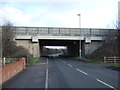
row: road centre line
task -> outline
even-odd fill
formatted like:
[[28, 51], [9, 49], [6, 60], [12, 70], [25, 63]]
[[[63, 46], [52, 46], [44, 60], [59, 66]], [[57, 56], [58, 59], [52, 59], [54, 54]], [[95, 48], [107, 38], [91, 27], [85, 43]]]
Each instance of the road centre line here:
[[71, 67], [73, 66], [70, 64], [66, 64], [69, 65]]
[[[97, 81], [111, 88], [115, 90], [117, 90], [117, 89], [110, 85], [104, 82], [99, 79], [97, 79]], [[87, 75], [89, 74], [79, 69], [75, 69], [78, 71], [86, 75]], [[74, 67], [70, 64], [66, 64], [69, 65], [70, 67]], [[63, 63], [67, 63], [65, 61], [59, 60], [62, 61]]]
[[89, 75], [87, 73], [79, 69], [75, 69], [78, 71], [86, 75]]
[[65, 63], [67, 62], [63, 61], [61, 62]]
[[117, 89], [110, 85], [98, 79], [97, 80], [97, 81], [109, 87], [115, 89], [113, 90], [117, 90]]

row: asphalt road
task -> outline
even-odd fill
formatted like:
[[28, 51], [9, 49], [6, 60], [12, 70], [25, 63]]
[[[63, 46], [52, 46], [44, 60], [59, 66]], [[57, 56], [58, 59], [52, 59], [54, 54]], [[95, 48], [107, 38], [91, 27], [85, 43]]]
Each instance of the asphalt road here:
[[64, 59], [57, 58], [52, 61], [53, 60], [49, 59], [48, 68], [49, 75], [48, 80], [48, 84], [49, 88], [102, 88], [100, 89], [104, 88], [114, 90], [118, 90], [118, 71], [113, 71], [115, 70], [108, 69], [103, 66], [95, 64], [81, 62], [79, 61]]
[[[3, 90], [5, 88], [46, 88], [84, 88], [94, 88], [95, 90], [99, 88], [101, 89], [105, 88], [105, 90], [108, 88], [108, 90], [118, 90], [118, 71], [113, 71], [115, 70], [108, 69], [103, 66], [95, 64], [87, 63], [86, 63], [79, 61], [67, 59], [56, 58], [52, 60], [53, 59], [48, 59], [48, 62], [46, 58], [43, 60], [42, 60], [36, 64], [28, 67], [22, 72], [17, 75], [10, 80], [6, 82], [3, 86]], [[48, 70], [48, 74], [47, 72]]]

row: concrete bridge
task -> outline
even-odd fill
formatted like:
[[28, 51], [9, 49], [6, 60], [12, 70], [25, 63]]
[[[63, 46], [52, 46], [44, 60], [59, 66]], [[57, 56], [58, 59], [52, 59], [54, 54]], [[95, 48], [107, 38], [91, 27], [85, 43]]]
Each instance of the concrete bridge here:
[[102, 46], [103, 42], [105, 39], [105, 37], [108, 33], [108, 31], [114, 33], [115, 30], [109, 29], [102, 29], [84, 28], [68, 28], [50, 27], [14, 27], [16, 37], [15, 38], [16, 43], [17, 41], [17, 45], [20, 45], [24, 47], [29, 50], [30, 53], [33, 54], [34, 57], [39, 57], [43, 55], [43, 47], [46, 46], [67, 46], [68, 55], [71, 56], [79, 56], [79, 55], [83, 56], [89, 54], [93, 52], [97, 49]]

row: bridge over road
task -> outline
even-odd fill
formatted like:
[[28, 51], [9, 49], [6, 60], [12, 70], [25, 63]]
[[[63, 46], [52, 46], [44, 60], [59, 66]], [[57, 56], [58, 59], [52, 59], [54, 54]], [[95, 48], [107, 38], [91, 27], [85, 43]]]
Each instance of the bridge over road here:
[[83, 56], [89, 54], [93, 52], [97, 49], [102, 46], [104, 39], [105, 41], [105, 36], [108, 35], [108, 32], [112, 32], [112, 34], [116, 34], [116, 31], [118, 30], [109, 29], [105, 29], [81, 28], [70, 28], [52, 27], [22, 27], [14, 26], [13, 29], [15, 32], [15, 40], [17, 43], [17, 45], [20, 45], [24, 47], [29, 50], [31, 54], [33, 54], [34, 57], [39, 57], [43, 55], [43, 47], [46, 46], [65, 46], [67, 47], [68, 55], [73, 56], [79, 56], [81, 52], [82, 57]]

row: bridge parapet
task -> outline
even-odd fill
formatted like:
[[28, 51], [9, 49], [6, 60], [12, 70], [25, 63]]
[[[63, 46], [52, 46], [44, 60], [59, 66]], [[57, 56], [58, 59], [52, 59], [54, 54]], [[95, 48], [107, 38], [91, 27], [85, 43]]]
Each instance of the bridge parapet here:
[[65, 28], [51, 27], [14, 27], [15, 29], [15, 33], [18, 34], [24, 34], [37, 35], [35, 34], [42, 35], [46, 35], [61, 36], [104, 36], [108, 34], [108, 32], [110, 32], [111, 31], [113, 36], [113, 34], [116, 34], [116, 30], [114, 29], [115, 30], [111, 29], [101, 29], [87, 28]]

